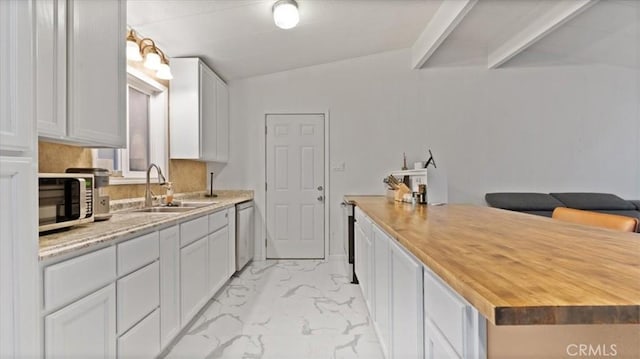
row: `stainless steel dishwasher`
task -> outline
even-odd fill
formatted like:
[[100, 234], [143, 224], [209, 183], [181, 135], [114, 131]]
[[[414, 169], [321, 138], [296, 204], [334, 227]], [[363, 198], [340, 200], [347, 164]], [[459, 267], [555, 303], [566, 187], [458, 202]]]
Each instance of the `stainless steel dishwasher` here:
[[254, 232], [254, 201], [248, 201], [236, 205], [236, 270], [239, 271], [253, 258], [254, 254], [255, 239]]

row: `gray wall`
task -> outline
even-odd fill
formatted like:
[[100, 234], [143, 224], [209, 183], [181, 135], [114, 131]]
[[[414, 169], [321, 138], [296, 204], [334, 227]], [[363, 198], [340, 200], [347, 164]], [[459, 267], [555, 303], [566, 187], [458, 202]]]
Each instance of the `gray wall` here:
[[[494, 191], [598, 191], [615, 193], [625, 198], [640, 198], [640, 75], [637, 70], [599, 65], [515, 66], [491, 71], [481, 67], [409, 70], [409, 50], [399, 50], [371, 56], [234, 81], [230, 85], [231, 111], [231, 152], [229, 164], [221, 167], [209, 166], [218, 173], [216, 184], [219, 188], [250, 188], [256, 191], [258, 238], [264, 238], [264, 114], [271, 112], [305, 112], [330, 111], [330, 168], [345, 164], [345, 172], [330, 171], [330, 254], [342, 254], [342, 213], [339, 204], [344, 194], [382, 194], [385, 190], [380, 180], [391, 170], [401, 167], [402, 152], [406, 152], [409, 162], [424, 160], [427, 148], [432, 148], [440, 166], [448, 172], [449, 202], [484, 204], [483, 193]], [[263, 246], [256, 246], [259, 257]]]

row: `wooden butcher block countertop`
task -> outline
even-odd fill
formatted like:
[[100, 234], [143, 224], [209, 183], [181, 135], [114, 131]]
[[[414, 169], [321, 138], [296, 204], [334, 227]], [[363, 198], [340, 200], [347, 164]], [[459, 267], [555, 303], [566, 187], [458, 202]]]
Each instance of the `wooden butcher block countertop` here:
[[352, 201], [382, 229], [393, 237], [461, 295], [492, 323], [498, 325], [546, 324], [640, 324], [640, 234], [618, 232], [556, 221], [549, 218], [472, 205], [422, 206], [390, 202], [383, 196], [346, 196], [347, 200]]

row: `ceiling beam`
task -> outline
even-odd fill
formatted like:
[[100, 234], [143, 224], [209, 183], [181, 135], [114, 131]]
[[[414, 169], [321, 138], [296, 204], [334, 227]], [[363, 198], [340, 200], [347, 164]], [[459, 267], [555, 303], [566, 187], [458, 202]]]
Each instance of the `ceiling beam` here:
[[416, 41], [412, 47], [412, 60], [411, 65], [413, 69], [418, 69], [424, 66], [424, 65], [437, 49], [458, 25], [471, 9], [476, 4], [477, 0], [443, 0], [441, 5]]
[[489, 52], [488, 57], [488, 68], [493, 69], [497, 68], [505, 63], [564, 24], [572, 19], [588, 8], [594, 5], [599, 0], [562, 0], [552, 9], [547, 13], [534, 21], [508, 39], [501, 45]]

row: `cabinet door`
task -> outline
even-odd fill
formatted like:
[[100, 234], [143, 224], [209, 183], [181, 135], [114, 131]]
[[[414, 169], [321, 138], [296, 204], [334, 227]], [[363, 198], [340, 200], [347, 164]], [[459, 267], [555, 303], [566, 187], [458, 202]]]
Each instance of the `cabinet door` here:
[[229, 156], [229, 92], [226, 84], [219, 79], [216, 79], [216, 112], [217, 134], [217, 162], [228, 162]]
[[367, 252], [368, 248], [364, 234], [360, 225], [356, 222], [355, 229], [355, 237], [354, 241], [355, 249], [355, 256], [354, 260], [355, 270], [364, 299], [368, 302], [368, 265], [369, 267]]
[[228, 274], [228, 225], [208, 236], [209, 245], [208, 243], [209, 258], [208, 260], [209, 268], [209, 293], [211, 297], [220, 289], [229, 277]]
[[217, 151], [216, 104], [216, 76], [210, 69], [201, 63], [200, 66], [200, 111], [201, 131], [200, 135], [201, 149], [201, 159], [207, 161], [216, 161]]
[[33, 19], [31, 10], [32, 2], [28, 1], [0, 1], [0, 150], [24, 151], [29, 150], [33, 147], [34, 115], [34, 99], [32, 93], [34, 51], [32, 23]]
[[238, 210], [238, 221], [239, 225], [237, 235], [238, 236], [237, 243], [237, 257], [239, 265], [244, 265], [254, 257], [254, 245], [255, 241], [254, 232], [254, 207], [246, 207]]
[[379, 333], [383, 350], [388, 357], [390, 345], [390, 320], [391, 304], [390, 297], [391, 293], [390, 278], [390, 243], [391, 239], [376, 226], [373, 226], [372, 234], [373, 236], [373, 267], [375, 282], [373, 287], [374, 297], [374, 316], [375, 324]]
[[36, 112], [38, 132], [39, 136], [55, 139], [63, 139], [66, 135], [66, 20], [66, 0], [39, 0], [34, 2], [36, 15], [37, 50], [36, 81], [37, 101]]
[[164, 230], [160, 231], [160, 319], [161, 347], [163, 348], [168, 345], [172, 338], [176, 336], [180, 329], [180, 266], [179, 227], [175, 226]]
[[235, 207], [231, 207], [233, 208], [228, 209], [228, 274], [230, 278], [236, 271], [236, 237], [237, 231], [236, 212]]
[[370, 313], [374, 313], [374, 303], [375, 299], [374, 296], [375, 274], [374, 270], [373, 245], [372, 236], [368, 236], [364, 235], [364, 252], [363, 257], [367, 259], [365, 259], [367, 283], [366, 287], [364, 288], [366, 291], [365, 300]]
[[[0, 218], [0, 358], [31, 357], [41, 356], [40, 349], [39, 311], [38, 268], [37, 198], [36, 191], [36, 168], [29, 158], [0, 157]], [[0, 1], [0, 9], [9, 2]]]
[[130, 358], [142, 359], [143, 358], [155, 359], [160, 352], [160, 338], [159, 334], [160, 320], [159, 310], [156, 310], [138, 323], [129, 331], [118, 339], [118, 357], [123, 359]]
[[155, 310], [159, 305], [159, 267], [158, 260], [149, 265], [136, 271], [117, 281], [117, 333], [121, 335], [130, 329], [136, 323]]
[[208, 238], [205, 237], [181, 249], [180, 263], [181, 265], [180, 277], [181, 287], [181, 322], [183, 326], [188, 323], [208, 300], [209, 287], [208, 278], [208, 254], [207, 247]]
[[176, 58], [171, 60], [171, 68], [174, 78], [169, 82], [170, 88], [169, 104], [170, 146], [170, 157], [173, 159], [177, 158], [182, 159], [199, 159], [201, 154], [200, 135], [201, 127], [199, 97], [200, 69], [200, 62], [198, 58]]
[[126, 56], [125, 51], [126, 25], [126, 2], [122, 0], [95, 0], [89, 1], [69, 0], [67, 10], [68, 30], [67, 57], [68, 116], [67, 133], [71, 141], [99, 146], [122, 148], [126, 146]]
[[45, 357], [50, 358], [107, 358], [116, 356], [116, 294], [115, 283], [110, 285], [64, 308], [45, 317]]
[[391, 316], [392, 324], [392, 338], [391, 342], [392, 358], [401, 358], [406, 359], [423, 357], [423, 289], [422, 266], [394, 242], [390, 243], [392, 255], [391, 264], [392, 308]]
[[425, 358], [428, 359], [438, 359], [442, 358], [457, 359], [461, 358], [459, 354], [452, 348], [448, 342], [436, 328], [428, 320], [425, 324], [425, 351], [426, 349]]

